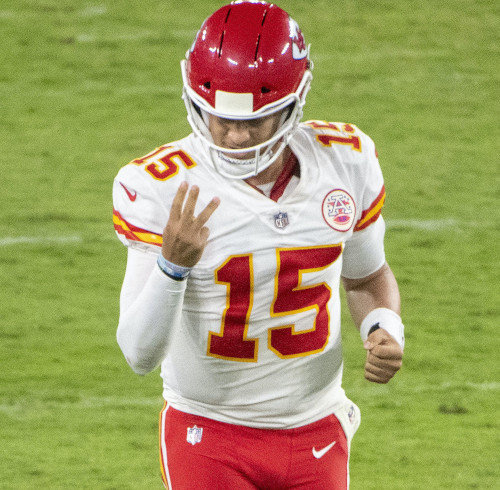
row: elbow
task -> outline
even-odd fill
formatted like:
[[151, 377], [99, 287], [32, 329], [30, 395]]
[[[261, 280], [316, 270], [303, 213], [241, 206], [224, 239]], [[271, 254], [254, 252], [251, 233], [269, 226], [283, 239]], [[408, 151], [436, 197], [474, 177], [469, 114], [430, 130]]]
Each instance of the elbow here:
[[156, 358], [153, 358], [150, 353], [138, 347], [133, 346], [117, 332], [117, 340], [118, 344], [128, 364], [133, 371], [135, 373], [139, 375], [144, 376], [156, 369], [159, 364]]
[[125, 356], [127, 362], [133, 371], [133, 372], [137, 374], [137, 375], [144, 376], [148, 374], [154, 370], [156, 366], [151, 367], [150, 365], [144, 365], [144, 363], [131, 360], [129, 357]]
[[128, 364], [133, 371], [135, 373], [141, 376], [144, 376], [155, 370], [158, 365], [158, 363], [153, 360], [143, 356], [136, 352], [125, 352], [121, 349]]

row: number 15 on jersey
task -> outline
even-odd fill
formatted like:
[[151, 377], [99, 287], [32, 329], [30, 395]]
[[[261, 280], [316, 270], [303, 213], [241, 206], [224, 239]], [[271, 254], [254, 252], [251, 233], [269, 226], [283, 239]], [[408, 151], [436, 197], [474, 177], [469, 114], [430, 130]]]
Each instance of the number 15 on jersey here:
[[[268, 348], [283, 359], [310, 355], [321, 351], [326, 347], [330, 333], [328, 303], [331, 297], [331, 288], [324, 282], [311, 285], [303, 285], [302, 277], [304, 273], [322, 270], [334, 263], [342, 253], [342, 244], [316, 247], [281, 249], [276, 250], [278, 267], [275, 276], [274, 297], [270, 306], [270, 317], [285, 317], [289, 315], [309, 310], [316, 310], [312, 327], [308, 330], [298, 332], [292, 323], [268, 329]], [[259, 338], [248, 338], [248, 330], [253, 302], [253, 284], [254, 278], [252, 254], [230, 256], [215, 272], [215, 282], [227, 286], [226, 308], [223, 313], [220, 332], [209, 332], [208, 340], [207, 355], [228, 360], [243, 362], [257, 362], [258, 358]]]

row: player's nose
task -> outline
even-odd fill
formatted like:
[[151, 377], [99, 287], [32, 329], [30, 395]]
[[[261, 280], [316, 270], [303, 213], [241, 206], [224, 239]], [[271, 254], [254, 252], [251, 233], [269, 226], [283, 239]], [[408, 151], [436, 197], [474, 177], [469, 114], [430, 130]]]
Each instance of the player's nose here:
[[251, 137], [250, 128], [246, 121], [233, 121], [228, 124], [226, 135], [227, 141], [232, 147], [237, 148], [244, 148], [250, 146]]

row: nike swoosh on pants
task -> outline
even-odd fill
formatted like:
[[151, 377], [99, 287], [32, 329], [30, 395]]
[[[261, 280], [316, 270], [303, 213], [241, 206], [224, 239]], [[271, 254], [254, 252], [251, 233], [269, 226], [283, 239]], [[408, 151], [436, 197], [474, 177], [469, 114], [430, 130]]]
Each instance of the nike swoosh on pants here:
[[316, 450], [316, 448], [313, 448], [312, 450], [313, 456], [317, 459], [319, 459], [325, 455], [336, 443], [336, 441], [335, 441], [324, 448], [320, 450]]

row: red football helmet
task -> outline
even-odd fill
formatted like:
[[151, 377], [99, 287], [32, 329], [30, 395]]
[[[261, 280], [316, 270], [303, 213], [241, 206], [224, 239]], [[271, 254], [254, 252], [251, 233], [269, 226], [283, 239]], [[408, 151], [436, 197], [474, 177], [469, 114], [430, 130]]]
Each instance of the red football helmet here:
[[[297, 23], [283, 10], [275, 5], [262, 1], [235, 1], [218, 10], [204, 21], [192, 46], [181, 63], [184, 87], [183, 96], [193, 131], [208, 144], [212, 161], [219, 172], [229, 178], [246, 178], [257, 174], [272, 164], [287, 145], [302, 116], [305, 98], [310, 86], [312, 64], [309, 58], [309, 49]], [[226, 119], [252, 119], [270, 115], [285, 108], [280, 125], [271, 139], [253, 147], [234, 150], [215, 145], [209, 131], [207, 113]], [[254, 151], [254, 158], [240, 159], [236, 156]]]

